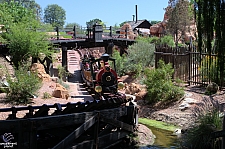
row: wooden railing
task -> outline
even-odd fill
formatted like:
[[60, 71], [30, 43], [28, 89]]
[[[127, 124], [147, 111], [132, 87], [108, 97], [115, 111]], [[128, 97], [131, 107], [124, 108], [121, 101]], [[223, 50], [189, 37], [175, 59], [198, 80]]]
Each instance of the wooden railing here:
[[[84, 27], [78, 28], [75, 26], [72, 28], [66, 28], [60, 29], [57, 27], [56, 26], [55, 30], [49, 31], [53, 33], [55, 32], [55, 34], [51, 35], [52, 38], [57, 39], [64, 39], [60, 37], [68, 37], [70, 39], [81, 39], [92, 38], [93, 32], [93, 27]], [[123, 36], [126, 38], [128, 38], [129, 34], [129, 31], [127, 27], [125, 30], [123, 30], [119, 28], [115, 28], [111, 26], [109, 27], [104, 27], [103, 30], [102, 35], [104, 35], [106, 39], [108, 37], [119, 38]], [[43, 32], [46, 31], [42, 29], [38, 29], [38, 31], [41, 31]], [[120, 34], [120, 32], [124, 32], [126, 34]], [[71, 34], [72, 32], [74, 34]], [[68, 34], [69, 32], [70, 34]]]
[[[38, 106], [16, 107], [0, 109], [0, 112], [12, 112], [7, 120], [0, 120], [0, 134], [2, 134], [2, 138], [8, 134], [14, 138], [9, 142], [1, 143], [0, 145], [6, 146], [10, 144], [19, 149], [33, 149], [42, 148], [64, 149], [70, 147], [77, 148], [81, 147], [90, 148], [100, 148], [112, 146], [122, 141], [122, 139], [134, 131], [138, 121], [138, 110], [135, 104], [130, 101], [128, 106], [124, 105], [129, 101], [121, 98], [122, 99], [111, 99], [93, 102], [77, 103], [59, 104]], [[22, 118], [16, 117], [17, 111], [28, 110], [28, 113]], [[49, 113], [50, 108], [56, 109], [53, 113]]]

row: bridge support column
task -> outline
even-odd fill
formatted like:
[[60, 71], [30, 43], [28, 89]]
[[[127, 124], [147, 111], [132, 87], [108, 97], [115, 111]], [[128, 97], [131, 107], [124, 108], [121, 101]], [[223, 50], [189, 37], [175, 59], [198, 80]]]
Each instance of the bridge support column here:
[[106, 46], [105, 47], [105, 53], [110, 54], [108, 55], [112, 56], [113, 50], [114, 45], [112, 41], [111, 43], [110, 43]]
[[[65, 69], [66, 73], [68, 71], [67, 60], [67, 47], [62, 47], [62, 67]], [[66, 78], [66, 76], [62, 76], [64, 77], [62, 78], [65, 82], [66, 81], [65, 77]]]
[[51, 56], [49, 59], [47, 56], [46, 60], [47, 68], [48, 72], [47, 73], [52, 77], [54, 75], [53, 64]]
[[62, 47], [62, 67], [65, 67], [67, 71], [67, 47]]

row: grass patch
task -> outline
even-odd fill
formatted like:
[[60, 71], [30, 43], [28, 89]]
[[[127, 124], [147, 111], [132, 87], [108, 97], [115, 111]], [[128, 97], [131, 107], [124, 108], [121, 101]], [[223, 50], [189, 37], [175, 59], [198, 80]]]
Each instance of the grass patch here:
[[145, 118], [140, 118], [139, 117], [138, 122], [147, 126], [149, 126], [164, 130], [171, 131], [173, 131], [171, 132], [176, 131], [174, 130], [178, 128], [178, 127], [174, 125], [166, 123], [161, 121], [153, 120]]

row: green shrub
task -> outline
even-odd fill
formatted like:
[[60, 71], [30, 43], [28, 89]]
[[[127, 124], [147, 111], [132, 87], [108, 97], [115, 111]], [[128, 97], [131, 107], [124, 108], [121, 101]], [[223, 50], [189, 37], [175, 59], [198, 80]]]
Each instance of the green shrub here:
[[64, 66], [58, 65], [57, 67], [58, 71], [58, 75], [60, 79], [64, 79], [63, 78], [68, 76], [71, 75], [66, 69], [66, 66], [62, 67]]
[[186, 147], [184, 148], [201, 149], [209, 149], [214, 148], [213, 146], [215, 142], [211, 139], [212, 132], [216, 131], [221, 130], [222, 126], [222, 120], [219, 115], [219, 113], [217, 110], [213, 110], [213, 111], [208, 113], [205, 115], [204, 115], [198, 119], [197, 124], [188, 129], [188, 131], [183, 135], [181, 139], [182, 141], [182, 145]]
[[115, 64], [116, 62], [116, 70], [118, 75], [121, 76], [125, 74], [125, 64], [127, 60], [126, 56], [122, 55], [124, 56], [121, 57], [119, 52], [117, 50], [113, 50], [113, 52], [112, 57], [116, 59]]
[[62, 81], [64, 80], [60, 79], [57, 79], [57, 83], [58, 83], [67, 89], [71, 88], [70, 87], [69, 85]]
[[25, 67], [20, 66], [17, 71], [16, 69], [15, 72], [15, 79], [11, 78], [11, 76], [7, 76], [7, 80], [9, 84], [9, 89], [7, 92], [7, 100], [11, 101], [9, 102], [14, 102], [19, 104], [21, 103], [26, 104], [30, 102], [31, 100], [31, 96], [35, 94], [35, 93], [41, 86], [41, 80], [38, 78], [37, 73], [28, 72], [27, 69], [28, 71], [27, 67], [23, 66]]
[[171, 35], [168, 35], [161, 37], [159, 43], [160, 44], [165, 44], [171, 47], [175, 47], [175, 43], [173, 37]]
[[47, 99], [52, 97], [50, 93], [46, 92], [44, 92], [43, 95], [42, 99], [43, 97], [43, 99]]
[[155, 43], [159, 42], [159, 40], [160, 38], [155, 36], [151, 37], [146, 37], [138, 36], [136, 39], [137, 42], [142, 41], [148, 43]]
[[147, 94], [149, 102], [152, 103], [160, 101], [166, 101], [175, 100], [180, 98], [184, 95], [184, 91], [183, 88], [176, 86], [172, 81], [172, 75], [174, 71], [171, 64], [165, 64], [161, 59], [159, 62], [159, 68], [155, 69], [146, 69], [145, 71], [145, 75], [146, 77], [143, 82], [146, 84], [148, 94]]
[[139, 73], [143, 71], [145, 67], [149, 67], [154, 66], [154, 60], [155, 62], [154, 55], [155, 48], [154, 44], [151, 44], [147, 42], [141, 40], [137, 40], [139, 41], [133, 44], [134, 45], [129, 46], [128, 51], [128, 53], [127, 60], [124, 65], [125, 65], [125, 70], [130, 73], [134, 73], [137, 75], [141, 74]]

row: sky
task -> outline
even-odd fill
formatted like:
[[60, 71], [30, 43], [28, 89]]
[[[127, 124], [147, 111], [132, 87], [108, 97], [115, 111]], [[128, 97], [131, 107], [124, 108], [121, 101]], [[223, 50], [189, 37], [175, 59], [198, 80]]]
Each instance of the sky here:
[[99, 19], [106, 24], [107, 27], [112, 26], [116, 25], [115, 24], [119, 25], [121, 23], [125, 21], [132, 21], [133, 19], [133, 15], [135, 15], [135, 5], [137, 5], [138, 15], [138, 20], [143, 20], [145, 19], [149, 21], [162, 21], [165, 11], [163, 8], [166, 8], [169, 0], [84, 0], [35, 0], [41, 7], [44, 13], [44, 10], [47, 6], [52, 4], [56, 4], [62, 7], [66, 12], [66, 16], [65, 25], [69, 23], [77, 23], [83, 27], [86, 27], [86, 22], [87, 22], [94, 19]]

